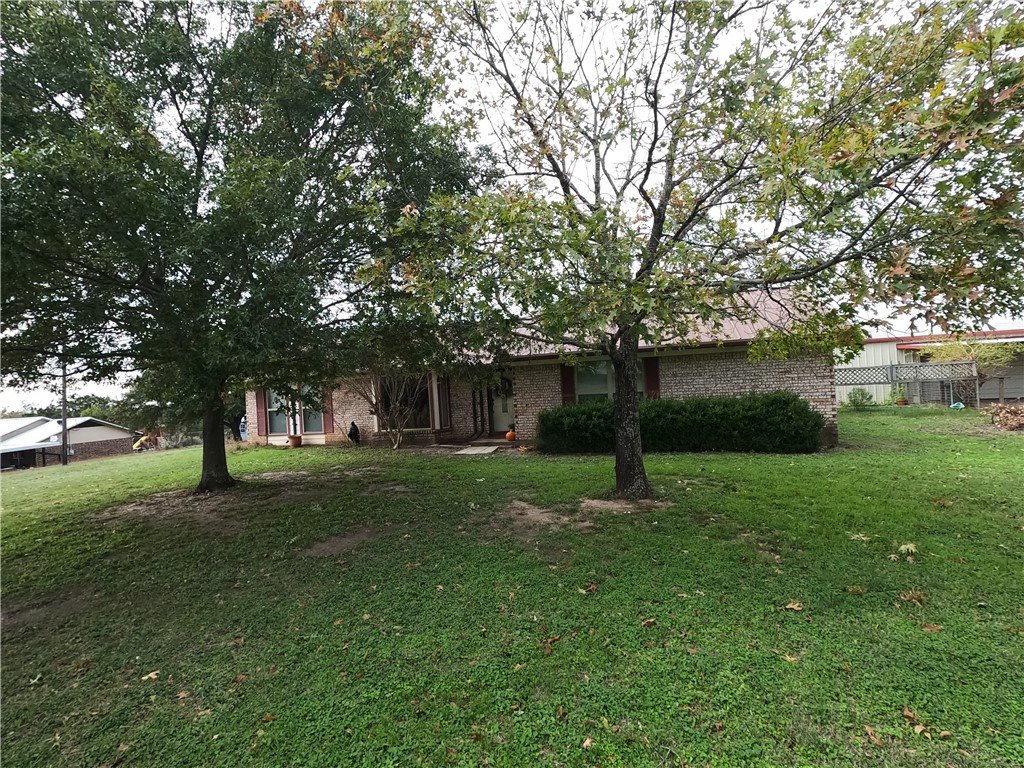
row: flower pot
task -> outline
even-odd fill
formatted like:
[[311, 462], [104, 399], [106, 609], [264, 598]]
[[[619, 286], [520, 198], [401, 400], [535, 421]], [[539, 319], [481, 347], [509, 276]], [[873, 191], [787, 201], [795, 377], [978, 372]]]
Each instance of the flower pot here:
[[909, 401], [907, 399], [903, 398], [901, 399], [897, 399], [896, 401], [896, 405], [901, 406], [905, 406], [909, 405]]
[[292, 448], [296, 448], [301, 447], [302, 443], [302, 435], [289, 435], [287, 439], [288, 446]]

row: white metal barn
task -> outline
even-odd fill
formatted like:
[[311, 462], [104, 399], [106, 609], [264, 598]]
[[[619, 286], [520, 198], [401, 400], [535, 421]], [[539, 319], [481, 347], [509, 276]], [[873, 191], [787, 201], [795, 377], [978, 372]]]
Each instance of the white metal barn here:
[[[928, 346], [955, 340], [953, 335], [933, 335], [866, 339], [864, 347], [850, 362], [836, 365], [837, 377], [842, 369], [890, 366], [922, 362], [927, 359]], [[978, 393], [982, 402], [997, 402], [1002, 398], [1009, 402], [1024, 401], [1024, 355], [1019, 355], [1004, 376], [991, 378], [982, 384]], [[847, 402], [850, 390], [862, 388], [872, 395], [874, 402], [882, 402], [889, 398], [892, 391], [892, 384], [836, 385], [836, 396], [839, 403]], [[1024, 328], [1018, 329], [981, 332], [966, 334], [962, 338], [981, 340], [985, 343], [1024, 343]], [[911, 402], [921, 402], [922, 389], [910, 387], [908, 393]], [[940, 398], [945, 395], [945, 386], [936, 381], [934, 388], [940, 390]]]

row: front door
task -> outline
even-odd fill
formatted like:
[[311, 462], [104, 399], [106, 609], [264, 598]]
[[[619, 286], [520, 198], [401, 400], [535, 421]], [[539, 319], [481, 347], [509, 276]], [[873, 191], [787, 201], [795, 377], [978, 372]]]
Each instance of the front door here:
[[503, 435], [513, 427], [515, 421], [514, 394], [511, 378], [502, 375], [501, 381], [492, 389], [491, 419], [490, 420], [493, 435]]

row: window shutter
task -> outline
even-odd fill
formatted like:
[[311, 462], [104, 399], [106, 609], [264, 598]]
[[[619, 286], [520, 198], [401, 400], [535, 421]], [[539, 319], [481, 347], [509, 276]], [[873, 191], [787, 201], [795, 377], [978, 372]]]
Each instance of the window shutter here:
[[646, 399], [660, 399], [660, 375], [659, 358], [654, 357], [643, 358], [645, 383], [645, 390], [644, 394]]
[[256, 392], [256, 415], [257, 435], [264, 436], [267, 434], [267, 414], [266, 389], [258, 389]]
[[576, 402], [576, 386], [575, 369], [563, 363], [560, 365], [561, 371], [561, 383], [562, 405]]
[[330, 434], [334, 433], [335, 429], [333, 414], [333, 399], [331, 391], [327, 391], [324, 396], [323, 409], [323, 430], [325, 434]]

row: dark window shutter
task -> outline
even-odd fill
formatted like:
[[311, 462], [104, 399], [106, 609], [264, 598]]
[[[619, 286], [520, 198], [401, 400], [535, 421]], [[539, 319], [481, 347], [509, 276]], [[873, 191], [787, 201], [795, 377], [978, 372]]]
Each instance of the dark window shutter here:
[[267, 434], [267, 413], [266, 390], [259, 388], [256, 392], [256, 413], [257, 435], [264, 436]]
[[565, 364], [561, 364], [561, 383], [562, 405], [576, 402], [576, 384], [575, 369]]
[[659, 359], [656, 357], [643, 358], [645, 383], [645, 387], [644, 394], [646, 399], [660, 399], [660, 374]]
[[333, 411], [333, 399], [332, 392], [328, 390], [325, 394], [323, 405], [323, 430], [325, 434], [330, 434], [334, 433], [335, 429]]

